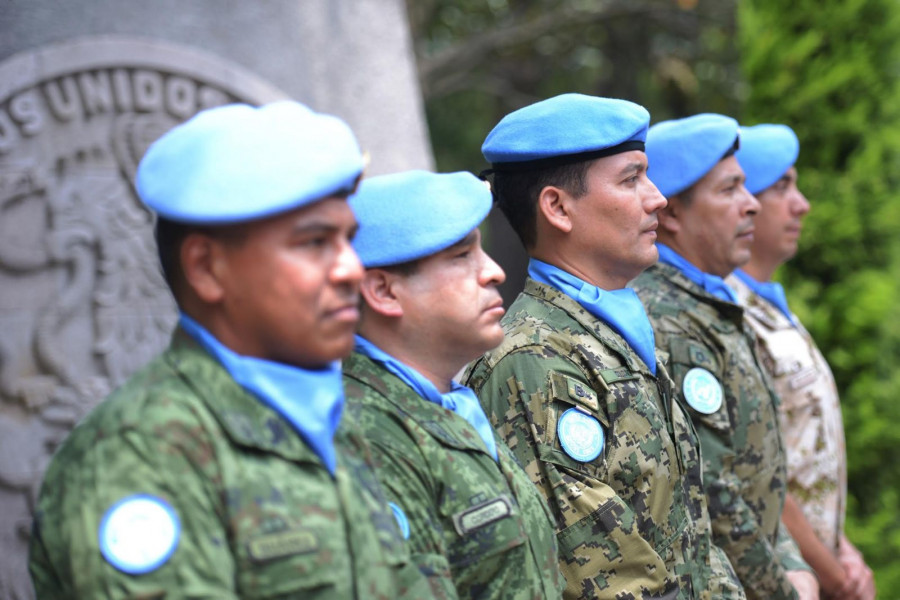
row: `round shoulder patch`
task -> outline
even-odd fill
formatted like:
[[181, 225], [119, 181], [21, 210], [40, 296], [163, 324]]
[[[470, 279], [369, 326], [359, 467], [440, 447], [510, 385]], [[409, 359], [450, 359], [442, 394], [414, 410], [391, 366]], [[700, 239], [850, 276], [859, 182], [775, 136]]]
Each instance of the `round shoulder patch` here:
[[142, 494], [135, 494], [119, 500], [106, 511], [99, 528], [99, 541], [101, 553], [110, 564], [120, 571], [135, 575], [149, 573], [163, 565], [172, 555], [177, 547], [180, 536], [180, 522], [174, 509], [166, 502], [158, 497]]
[[695, 367], [688, 371], [683, 381], [683, 391], [686, 402], [694, 409], [703, 414], [713, 414], [722, 407], [724, 392], [721, 384], [712, 373], [703, 368]]
[[410, 535], [410, 525], [407, 517], [402, 509], [396, 504], [390, 501], [388, 504], [392, 511], [397, 522], [404, 539], [409, 539]]
[[602, 426], [597, 419], [575, 408], [570, 408], [561, 415], [558, 422], [557, 430], [560, 443], [564, 451], [572, 458], [580, 462], [590, 462], [597, 458], [603, 450], [605, 439], [605, 434]]

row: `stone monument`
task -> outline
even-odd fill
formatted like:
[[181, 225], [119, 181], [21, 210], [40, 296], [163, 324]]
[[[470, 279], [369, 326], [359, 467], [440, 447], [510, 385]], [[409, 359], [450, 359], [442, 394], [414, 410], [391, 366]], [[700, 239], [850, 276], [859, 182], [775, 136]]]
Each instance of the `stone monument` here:
[[289, 97], [347, 119], [372, 157], [371, 173], [432, 166], [402, 0], [342, 0], [238, 2], [234, 0], [136, 2], [132, 0], [31, 0], [0, 6], [0, 598], [14, 600], [33, 597], [26, 567], [31, 514], [43, 472], [53, 451], [85, 413], [165, 345], [176, 318], [175, 308], [157, 267], [149, 214], [139, 204], [132, 185], [135, 169], [144, 151], [160, 134], [205, 108], [235, 101], [258, 104]]

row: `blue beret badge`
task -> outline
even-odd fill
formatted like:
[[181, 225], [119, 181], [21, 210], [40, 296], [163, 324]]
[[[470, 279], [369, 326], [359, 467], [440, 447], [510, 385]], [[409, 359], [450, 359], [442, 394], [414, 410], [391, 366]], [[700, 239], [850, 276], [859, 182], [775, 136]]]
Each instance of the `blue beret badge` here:
[[705, 369], [697, 367], [689, 370], [683, 381], [683, 392], [686, 401], [693, 409], [703, 414], [713, 414], [721, 408], [723, 401], [723, 389], [720, 383], [712, 373]]
[[397, 522], [404, 539], [409, 539], [410, 535], [410, 525], [407, 517], [402, 509], [396, 503], [390, 502], [388, 504], [392, 511]]
[[572, 458], [580, 462], [591, 462], [601, 454], [604, 446], [605, 436], [602, 426], [597, 419], [575, 408], [571, 408], [565, 411], [558, 420], [557, 430], [560, 443], [564, 451]]
[[173, 554], [178, 544], [180, 535], [180, 522], [174, 509], [166, 502], [158, 497], [142, 494], [136, 494], [124, 498], [118, 501], [107, 510], [101, 522], [98, 535], [101, 553], [108, 562], [117, 569], [125, 573], [136, 575], [152, 572], [164, 564]]

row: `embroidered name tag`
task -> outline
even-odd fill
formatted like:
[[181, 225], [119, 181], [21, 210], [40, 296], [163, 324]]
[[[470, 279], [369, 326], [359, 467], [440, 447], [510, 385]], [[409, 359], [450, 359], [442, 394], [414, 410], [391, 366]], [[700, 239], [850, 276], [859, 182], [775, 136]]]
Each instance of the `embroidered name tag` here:
[[248, 543], [248, 550], [251, 558], [256, 562], [261, 562], [285, 556], [312, 552], [318, 549], [319, 545], [315, 535], [309, 531], [290, 530], [264, 535], [251, 539]]
[[458, 534], [465, 535], [511, 515], [512, 511], [512, 501], [505, 495], [482, 503], [453, 515], [454, 526]]
[[812, 383], [817, 380], [817, 372], [814, 367], [810, 367], [789, 378], [789, 386], [791, 390], [796, 390]]

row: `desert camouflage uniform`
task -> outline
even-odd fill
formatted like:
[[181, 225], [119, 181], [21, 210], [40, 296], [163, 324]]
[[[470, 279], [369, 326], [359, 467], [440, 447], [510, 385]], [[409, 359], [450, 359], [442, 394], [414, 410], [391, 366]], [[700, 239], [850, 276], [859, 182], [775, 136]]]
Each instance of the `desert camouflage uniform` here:
[[[38, 598], [322, 598], [374, 598], [393, 600], [406, 591], [411, 599], [429, 596], [427, 583], [410, 561], [409, 552], [369, 464], [371, 457], [358, 434], [342, 430], [337, 441], [338, 465], [335, 478], [286, 421], [238, 385], [221, 365], [179, 329], [169, 349], [137, 374], [95, 410], [71, 434], [55, 456], [47, 472], [37, 507], [29, 567]], [[155, 571], [137, 576], [122, 573], [102, 558], [98, 542], [98, 528], [106, 510], [120, 499], [138, 493], [156, 495], [175, 508], [181, 523], [180, 541], [172, 557]]]
[[[505, 342], [468, 367], [467, 382], [476, 391], [495, 426], [550, 504], [556, 524], [561, 566], [567, 581], [566, 598], [641, 599], [744, 598], [727, 558], [710, 543], [710, 528], [702, 486], [702, 475], [694, 429], [672, 394], [671, 381], [660, 363], [656, 378], [619, 335], [562, 292], [528, 278], [524, 290], [503, 319]], [[563, 412], [574, 408], [595, 417], [602, 425], [607, 440], [598, 459], [582, 463], [570, 457], [562, 448], [556, 428]]]
[[657, 263], [632, 282], [654, 325], [657, 345], [670, 355], [670, 369], [677, 388], [681, 392], [686, 374], [692, 369], [700, 368], [712, 373], [724, 389], [723, 407], [711, 414], [703, 414], [691, 408], [687, 408], [699, 433], [704, 466], [704, 481], [708, 495], [715, 542], [726, 551], [751, 600], [797, 598], [796, 593], [785, 574], [786, 570], [809, 569], [780, 520], [785, 494], [786, 477], [785, 454], [777, 418], [778, 398], [757, 361], [753, 346], [752, 333], [744, 328], [742, 308], [707, 293], [672, 266]]
[[758, 296], [739, 278], [732, 276], [727, 281], [737, 292], [747, 319], [757, 336], [757, 349], [763, 365], [771, 376], [782, 403], [778, 410], [787, 453], [788, 490], [799, 503], [805, 516], [825, 546], [836, 552], [843, 532], [846, 501], [846, 456], [843, 426], [837, 388], [830, 368], [810, 335], [796, 319], [794, 324], [770, 302]]
[[565, 584], [560, 572], [553, 523], [545, 502], [501, 441], [497, 443], [499, 463], [494, 461], [474, 428], [462, 417], [419, 396], [411, 387], [366, 356], [355, 352], [344, 364], [348, 417], [358, 423], [372, 451], [377, 467], [376, 472], [390, 500], [400, 506], [410, 525], [410, 546], [414, 561], [430, 577], [436, 597], [457, 598], [544, 600], [560, 597]]

